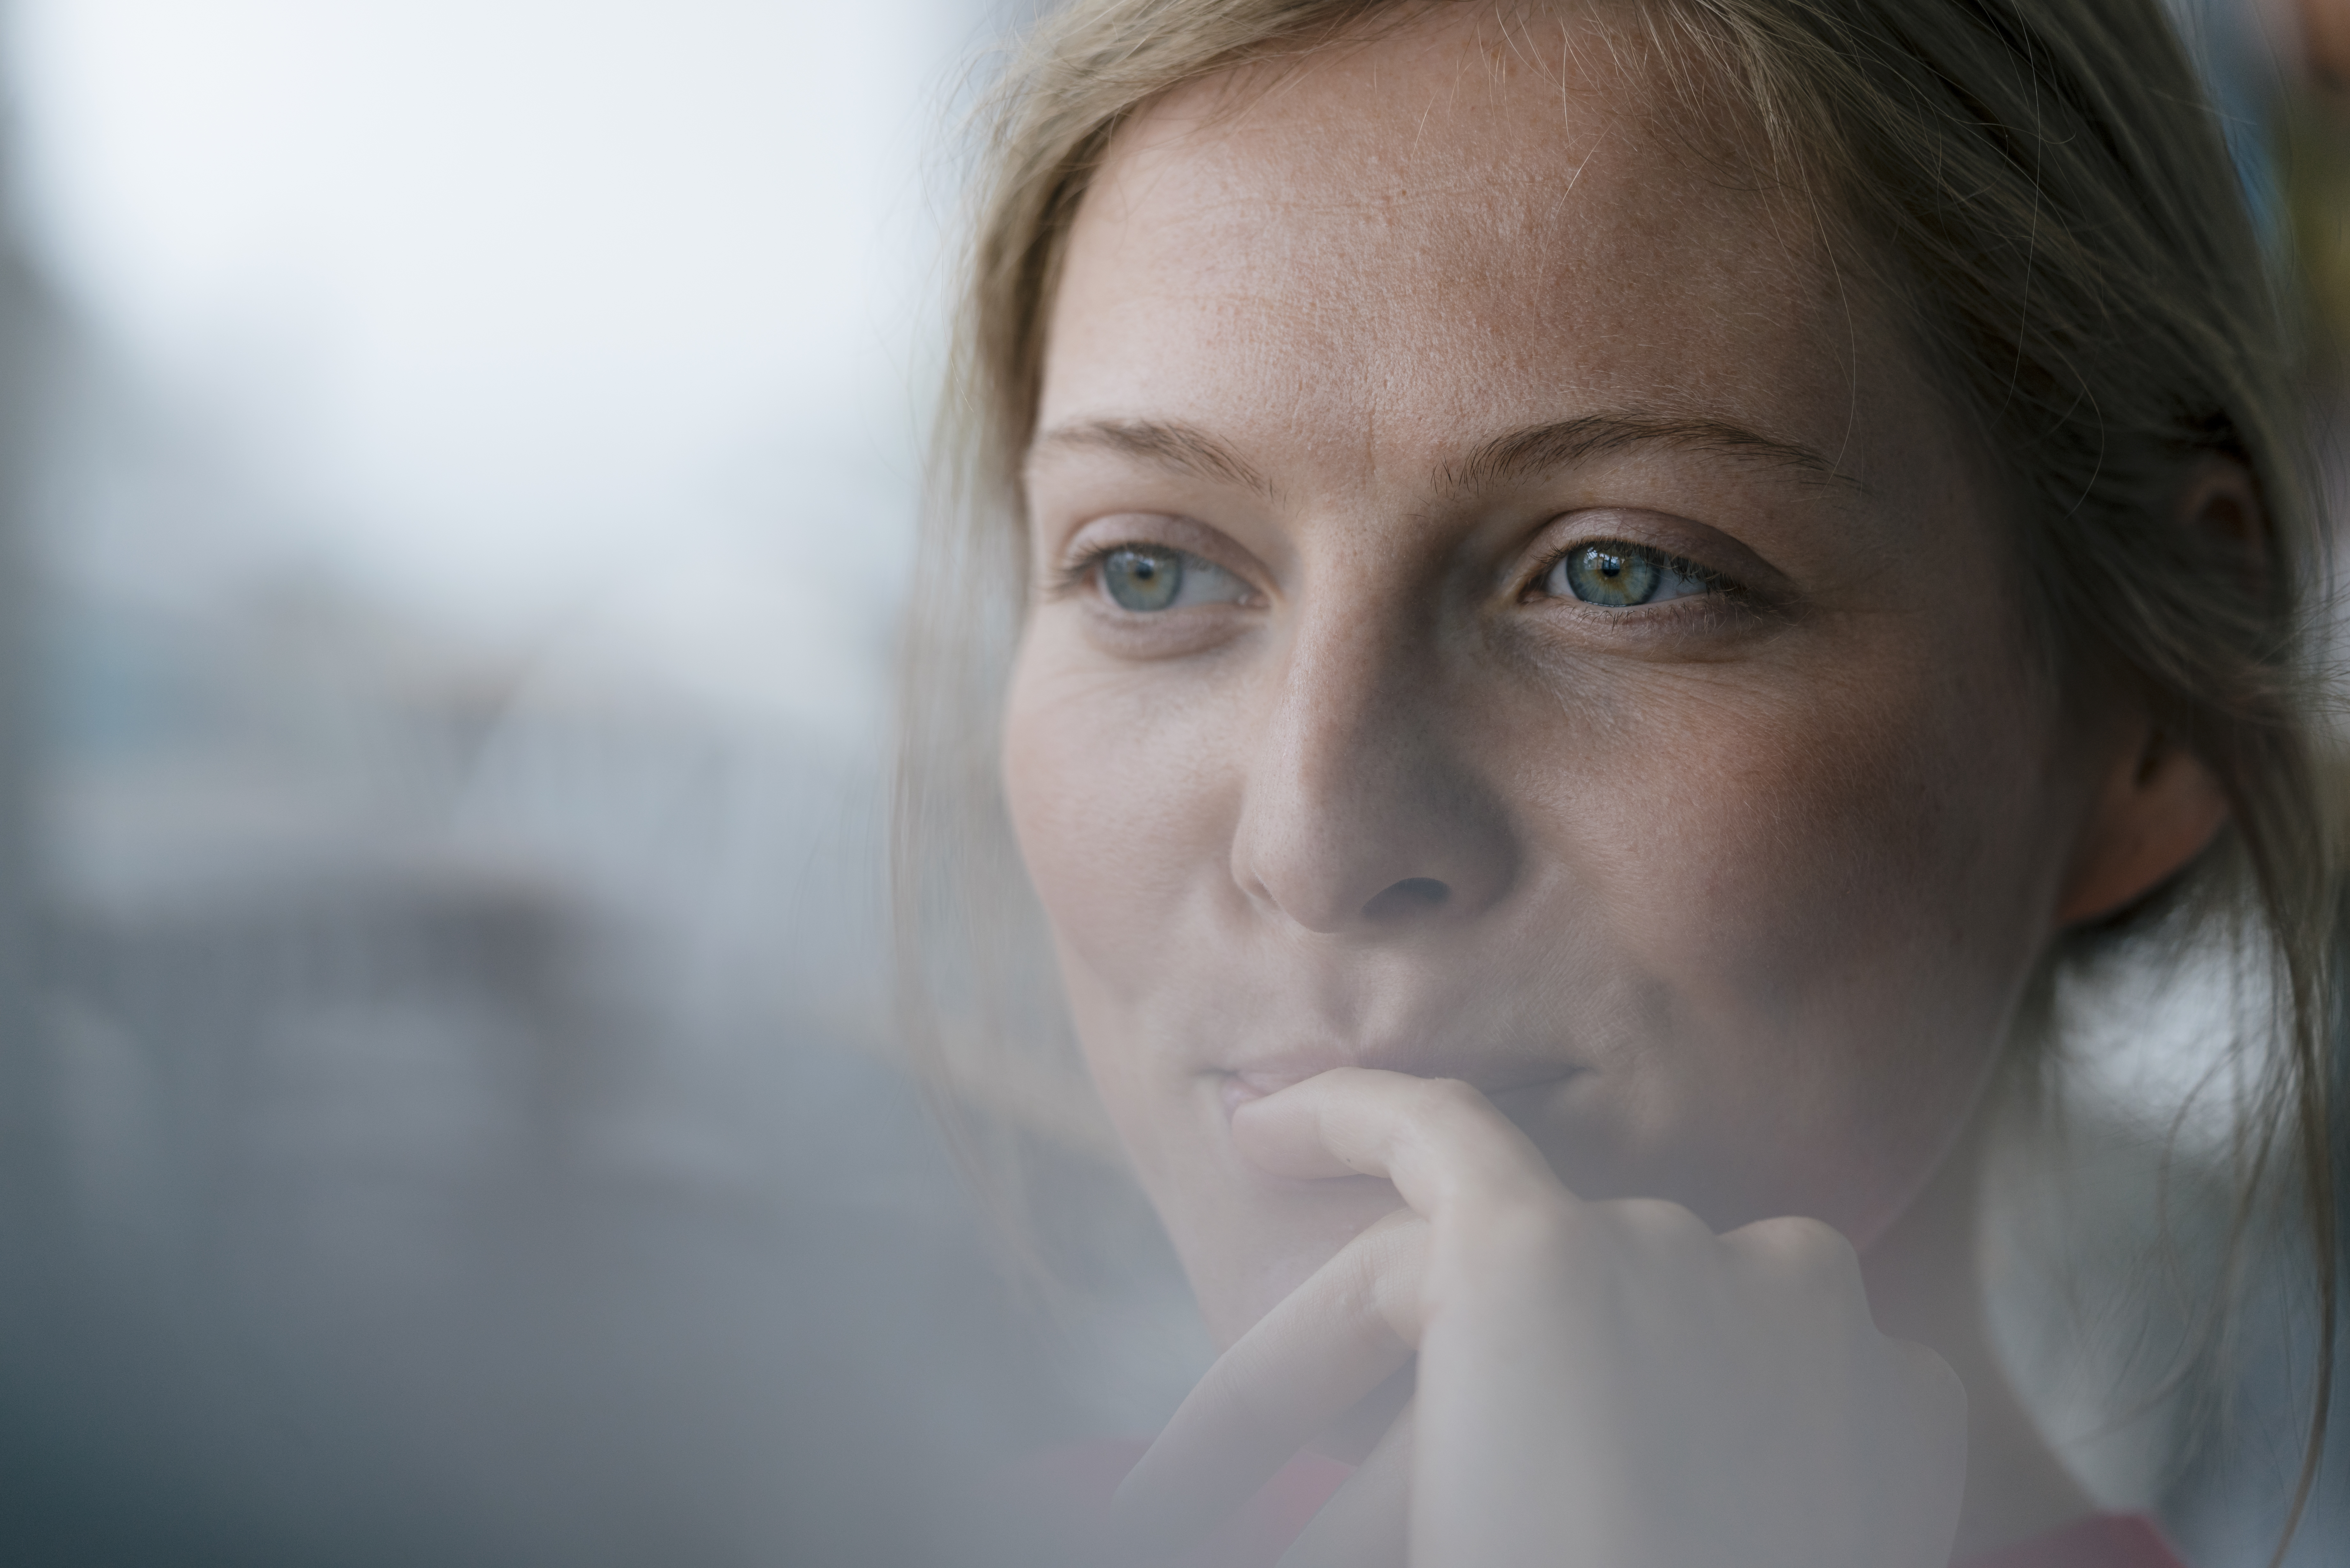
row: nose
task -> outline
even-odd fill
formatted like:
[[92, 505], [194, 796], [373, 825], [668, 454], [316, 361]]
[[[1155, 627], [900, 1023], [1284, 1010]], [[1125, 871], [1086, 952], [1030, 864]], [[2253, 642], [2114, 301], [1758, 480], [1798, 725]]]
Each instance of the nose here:
[[1475, 764], [1473, 727], [1462, 724], [1461, 693], [1448, 690], [1430, 640], [1369, 617], [1335, 615], [1301, 623], [1263, 710], [1269, 715], [1251, 753], [1232, 848], [1232, 877], [1251, 898], [1308, 930], [1330, 935], [1374, 935], [1472, 919], [1503, 897], [1517, 873], [1519, 855], [1504, 805]]

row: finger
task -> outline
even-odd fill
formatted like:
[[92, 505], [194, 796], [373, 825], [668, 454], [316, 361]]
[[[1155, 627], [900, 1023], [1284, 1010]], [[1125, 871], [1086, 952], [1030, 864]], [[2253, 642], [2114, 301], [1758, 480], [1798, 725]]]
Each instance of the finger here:
[[1390, 1426], [1378, 1446], [1318, 1512], [1280, 1560], [1276, 1568], [1407, 1568], [1413, 1412], [1409, 1406]]
[[1234, 1344], [1210, 1369], [1118, 1490], [1113, 1512], [1121, 1534], [1137, 1545], [1165, 1551], [1190, 1545], [1253, 1496], [1302, 1447], [1378, 1389], [1411, 1358], [1419, 1332], [1419, 1278], [1425, 1252], [1426, 1221], [1400, 1210], [1365, 1231]]
[[1364, 1462], [1378, 1445], [1397, 1417], [1413, 1401], [1417, 1387], [1417, 1359], [1405, 1366], [1330, 1426], [1316, 1433], [1310, 1441], [1311, 1450], [1352, 1468]]
[[1565, 1194], [1537, 1147], [1481, 1093], [1465, 1083], [1365, 1068], [1336, 1068], [1237, 1107], [1232, 1123], [1236, 1145], [1246, 1158], [1272, 1174], [1307, 1179], [1364, 1174], [1388, 1179], [1413, 1209], [1435, 1220], [1465, 1205], [1483, 1208], [1537, 1194], [1555, 1199]]
[[1945, 1360], [1925, 1345], [1888, 1337], [1881, 1341], [1886, 1372], [1896, 1394], [1889, 1405], [1880, 1406], [1877, 1444], [1879, 1452], [1907, 1456], [1880, 1467], [1873, 1499], [1880, 1539], [1888, 1544], [1876, 1558], [1891, 1568], [1948, 1563], [1961, 1517], [1968, 1464], [1967, 1397], [1963, 1384]]
[[1798, 1217], [1778, 1217], [1748, 1223], [1718, 1238], [1724, 1253], [1751, 1274], [1768, 1281], [1780, 1295], [1801, 1303], [1806, 1318], [1817, 1323], [1831, 1315], [1856, 1330], [1875, 1328], [1857, 1251], [1842, 1233], [1820, 1220]]

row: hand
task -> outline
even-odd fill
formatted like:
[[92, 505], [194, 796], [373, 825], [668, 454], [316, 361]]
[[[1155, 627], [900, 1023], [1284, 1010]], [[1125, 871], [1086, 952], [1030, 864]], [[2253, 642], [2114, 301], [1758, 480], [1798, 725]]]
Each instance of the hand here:
[[1120, 1490], [1119, 1509], [1136, 1538], [1177, 1545], [1249, 1498], [1301, 1446], [1328, 1429], [1418, 1356], [1416, 1396], [1370, 1455], [1283, 1561], [1290, 1568], [1943, 1568], [1955, 1532], [1964, 1477], [1965, 1397], [1955, 1375], [1931, 1352], [1877, 1333], [1853, 1249], [1832, 1229], [1809, 1220], [1768, 1220], [1717, 1238], [1690, 1211], [1662, 1200], [1579, 1201], [1522, 1132], [1469, 1085], [1351, 1067], [1330, 1072], [1238, 1108], [1232, 1131], [1243, 1154], [1273, 1174], [1305, 1179], [1369, 1174], [1391, 1180], [1409, 1207], [1365, 1231], [1225, 1352]]

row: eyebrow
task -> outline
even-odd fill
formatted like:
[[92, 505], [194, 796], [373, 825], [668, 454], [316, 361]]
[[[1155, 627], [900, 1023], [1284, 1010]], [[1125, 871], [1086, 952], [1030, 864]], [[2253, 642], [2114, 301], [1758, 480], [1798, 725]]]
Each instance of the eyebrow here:
[[1531, 426], [1498, 437], [1447, 468], [1443, 482], [1458, 495], [1544, 476], [1610, 453], [1649, 447], [1706, 452], [1792, 469], [1814, 481], [1861, 490], [1863, 486], [1814, 448], [1773, 438], [1732, 423], [1713, 419], [1661, 417], [1634, 412], [1605, 412]]
[[1203, 431], [1182, 422], [1139, 420], [1101, 420], [1063, 426], [1043, 432], [1032, 443], [1030, 458], [1046, 451], [1070, 449], [1105, 451], [1141, 460], [1219, 483], [1236, 484], [1269, 497], [1273, 487], [1263, 476], [1225, 443]]
[[[1728, 421], [1616, 411], [1596, 413], [1525, 427], [1491, 440], [1443, 470], [1443, 486], [1457, 496], [1536, 479], [1614, 452], [1649, 447], [1706, 452], [1792, 469], [1814, 481], [1861, 490], [1863, 486], [1814, 448], [1773, 438]], [[1031, 445], [1031, 457], [1055, 449], [1106, 451], [1270, 496], [1272, 484], [1226, 443], [1197, 427], [1178, 421], [1113, 419], [1078, 422], [1041, 432]]]

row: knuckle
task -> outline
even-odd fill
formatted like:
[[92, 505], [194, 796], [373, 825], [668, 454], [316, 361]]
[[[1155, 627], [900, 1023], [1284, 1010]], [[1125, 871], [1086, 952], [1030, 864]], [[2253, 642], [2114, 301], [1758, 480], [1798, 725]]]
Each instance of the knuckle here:
[[1730, 1240], [1742, 1252], [1802, 1276], [1857, 1282], [1859, 1273], [1858, 1255], [1846, 1237], [1831, 1226], [1817, 1220], [1799, 1217], [1783, 1217], [1754, 1222], [1733, 1233]]

